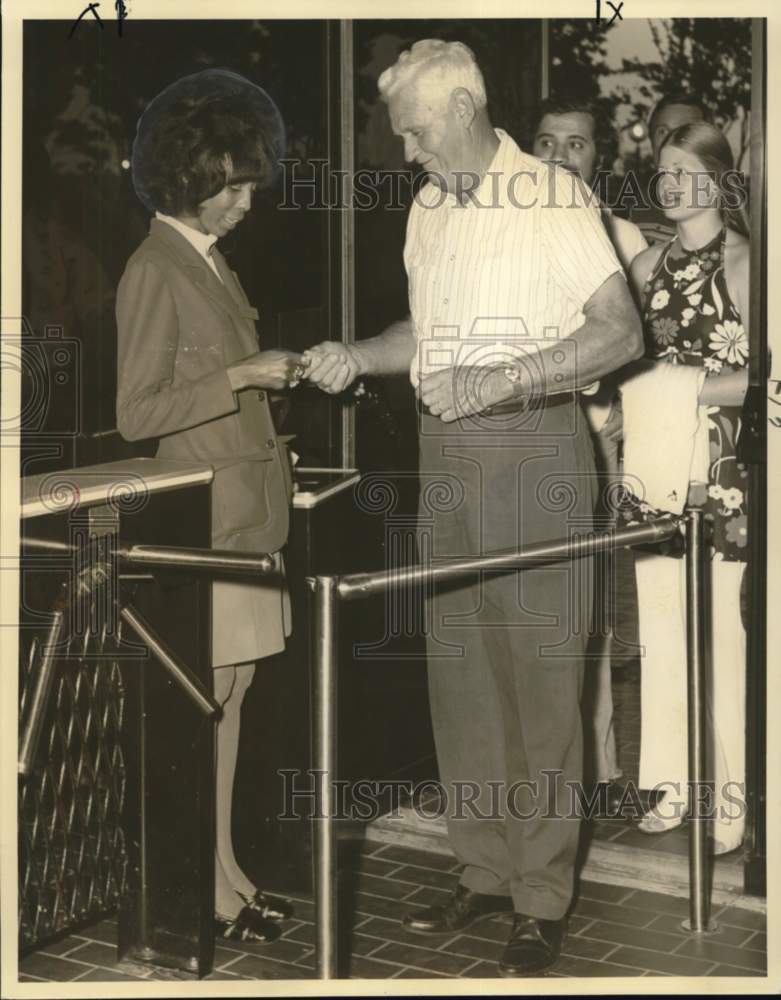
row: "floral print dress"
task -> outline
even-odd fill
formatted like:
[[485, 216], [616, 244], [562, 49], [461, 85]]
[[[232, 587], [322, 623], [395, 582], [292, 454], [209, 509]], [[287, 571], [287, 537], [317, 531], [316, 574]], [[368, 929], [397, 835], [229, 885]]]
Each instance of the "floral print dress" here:
[[[671, 363], [704, 366], [710, 379], [746, 368], [748, 357], [748, 337], [727, 287], [724, 264], [726, 229], [722, 229], [707, 245], [696, 250], [683, 249], [677, 236], [667, 244], [644, 287], [644, 327], [647, 357]], [[689, 497], [704, 508], [706, 520], [712, 527], [711, 554], [726, 561], [746, 561], [747, 541], [747, 470], [736, 458], [736, 444], [741, 424], [741, 406], [707, 406], [710, 447], [710, 460], [707, 496]], [[641, 517], [652, 513], [646, 505], [640, 504]], [[628, 519], [637, 520], [637, 510]]]

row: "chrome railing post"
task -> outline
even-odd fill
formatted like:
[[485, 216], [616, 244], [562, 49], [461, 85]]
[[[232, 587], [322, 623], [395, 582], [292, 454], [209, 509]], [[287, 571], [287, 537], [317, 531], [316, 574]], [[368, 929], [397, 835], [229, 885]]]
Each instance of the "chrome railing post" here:
[[334, 825], [336, 810], [335, 784], [337, 761], [337, 731], [336, 727], [338, 655], [338, 596], [335, 577], [319, 576], [314, 579], [315, 606], [314, 623], [315, 650], [312, 700], [313, 704], [313, 771], [320, 784], [316, 802], [313, 847], [316, 935], [316, 968], [318, 979], [337, 979], [337, 841]]
[[690, 907], [689, 929], [698, 932], [709, 931], [709, 862], [707, 849], [706, 802], [704, 798], [706, 705], [705, 696], [704, 546], [704, 515], [701, 509], [693, 508], [688, 511], [686, 524], [686, 605], [688, 718], [689, 839]]

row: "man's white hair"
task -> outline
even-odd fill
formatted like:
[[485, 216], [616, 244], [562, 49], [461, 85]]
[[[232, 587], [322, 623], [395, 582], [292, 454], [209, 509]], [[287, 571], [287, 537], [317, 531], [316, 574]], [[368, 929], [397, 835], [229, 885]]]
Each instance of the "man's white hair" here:
[[420, 82], [431, 95], [438, 95], [444, 102], [455, 89], [460, 87], [468, 90], [476, 107], [483, 108], [487, 102], [483, 77], [471, 50], [462, 42], [447, 42], [437, 39], [427, 39], [416, 42], [408, 51], [402, 52], [394, 65], [385, 70], [379, 77], [378, 86], [382, 98], [386, 103], [399, 90], [414, 82]]

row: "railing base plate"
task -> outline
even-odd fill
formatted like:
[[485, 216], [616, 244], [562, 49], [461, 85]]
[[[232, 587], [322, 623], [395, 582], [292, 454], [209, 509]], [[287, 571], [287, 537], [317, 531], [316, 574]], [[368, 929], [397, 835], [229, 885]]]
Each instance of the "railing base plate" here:
[[680, 922], [680, 927], [689, 933], [695, 933], [703, 935], [708, 935], [717, 934], [720, 929], [718, 922], [712, 919], [709, 920], [706, 926], [702, 929], [694, 929], [690, 920], [688, 918]]

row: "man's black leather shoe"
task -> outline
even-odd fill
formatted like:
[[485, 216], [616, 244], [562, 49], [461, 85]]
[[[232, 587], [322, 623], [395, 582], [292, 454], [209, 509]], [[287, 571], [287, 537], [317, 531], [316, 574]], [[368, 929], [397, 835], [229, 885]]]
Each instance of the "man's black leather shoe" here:
[[499, 974], [504, 977], [521, 977], [540, 972], [554, 965], [558, 959], [566, 931], [566, 917], [559, 920], [544, 920], [516, 913], [510, 938], [498, 967]]
[[477, 893], [460, 884], [445, 904], [432, 906], [418, 912], [407, 914], [402, 921], [404, 927], [411, 931], [423, 934], [445, 933], [464, 929], [479, 921], [496, 915], [513, 911], [513, 902], [510, 896]]
[[626, 792], [626, 787], [617, 781], [600, 782], [595, 786], [596, 798], [596, 809], [594, 814], [595, 818], [613, 818], [619, 815], [619, 811], [623, 803]]
[[614, 816], [618, 815], [620, 809], [627, 791], [626, 786], [611, 780], [607, 785], [607, 799], [606, 803], [608, 816]]

